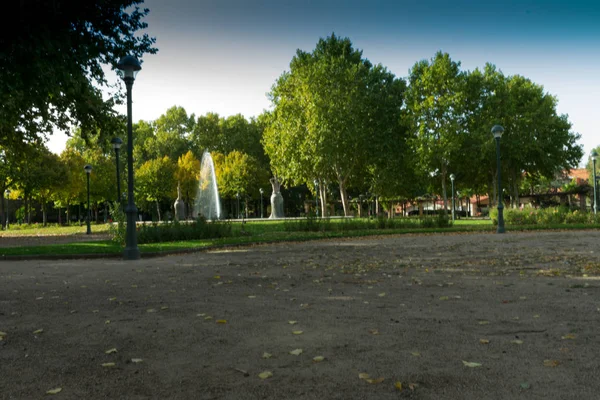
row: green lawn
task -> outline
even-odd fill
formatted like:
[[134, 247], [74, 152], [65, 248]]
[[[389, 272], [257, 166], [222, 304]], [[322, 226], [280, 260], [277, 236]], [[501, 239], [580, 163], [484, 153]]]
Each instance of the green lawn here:
[[[52, 225], [44, 226], [40, 224], [21, 225], [15, 224], [10, 224], [8, 230], [0, 230], [0, 237], [11, 236], [44, 236], [59, 235], [63, 236], [77, 234], [85, 234], [87, 229], [85, 223], [81, 226], [77, 225], [64, 226]], [[107, 233], [108, 231], [109, 224], [98, 224], [92, 223], [91, 226], [92, 233]]]

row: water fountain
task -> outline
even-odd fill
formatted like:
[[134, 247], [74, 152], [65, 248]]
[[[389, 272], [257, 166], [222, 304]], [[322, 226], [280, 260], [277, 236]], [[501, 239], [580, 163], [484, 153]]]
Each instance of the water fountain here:
[[201, 159], [199, 185], [195, 202], [193, 217], [195, 218], [201, 215], [210, 220], [220, 219], [222, 215], [217, 183], [213, 160], [209, 152], [205, 151]]

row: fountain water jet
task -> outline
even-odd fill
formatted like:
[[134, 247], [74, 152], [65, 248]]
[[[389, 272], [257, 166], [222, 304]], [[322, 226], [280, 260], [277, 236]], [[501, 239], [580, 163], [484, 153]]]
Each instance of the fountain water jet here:
[[213, 160], [209, 152], [205, 151], [201, 159], [199, 185], [195, 202], [193, 217], [196, 218], [200, 215], [204, 216], [207, 220], [214, 220], [219, 219], [222, 217], [220, 200], [218, 191], [217, 180], [215, 172]]

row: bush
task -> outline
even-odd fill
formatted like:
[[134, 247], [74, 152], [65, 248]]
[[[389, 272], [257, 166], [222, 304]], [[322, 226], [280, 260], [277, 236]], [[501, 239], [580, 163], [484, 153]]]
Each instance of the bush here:
[[208, 223], [204, 217], [200, 216], [194, 222], [178, 222], [178, 221], [162, 223], [142, 224], [137, 229], [138, 242], [141, 244], [148, 243], [209, 239], [214, 239], [232, 236], [231, 224], [227, 222], [214, 221]]
[[126, 227], [126, 216], [120, 203], [116, 202], [109, 204], [109, 211], [111, 216], [112, 222], [109, 226], [109, 233], [112, 241], [119, 244], [123, 246], [125, 245]]
[[[528, 208], [523, 210], [513, 209], [504, 209], [504, 218], [507, 225], [521, 226], [526, 225], [536, 225], [579, 224], [596, 224], [600, 223], [600, 215], [595, 215], [591, 212], [583, 211], [576, 209], [571, 211], [567, 206], [558, 207], [535, 209]], [[491, 214], [494, 225], [497, 225], [497, 210], [492, 210]]]

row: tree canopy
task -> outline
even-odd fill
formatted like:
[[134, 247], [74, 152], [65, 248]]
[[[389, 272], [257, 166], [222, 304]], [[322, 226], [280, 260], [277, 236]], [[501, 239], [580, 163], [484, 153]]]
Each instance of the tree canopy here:
[[148, 25], [143, 20], [150, 10], [137, 7], [143, 0], [104, 0], [88, 1], [64, 0], [22, 0], [7, 3], [3, 8], [4, 15], [10, 16], [11, 23], [0, 24], [0, 131], [0, 146], [20, 147], [23, 142], [32, 142], [41, 140], [55, 128], [67, 131], [70, 125], [81, 126], [84, 135], [117, 124], [112, 106], [119, 100], [117, 93], [109, 93], [108, 99], [104, 100], [101, 88], [118, 89], [108, 85], [102, 66], [107, 65], [115, 69], [120, 58], [128, 54], [141, 58], [144, 54], [157, 52], [153, 45], [155, 40], [146, 34], [136, 35]]

